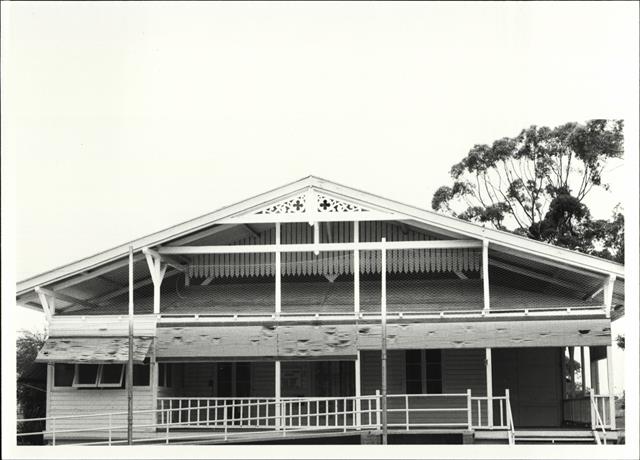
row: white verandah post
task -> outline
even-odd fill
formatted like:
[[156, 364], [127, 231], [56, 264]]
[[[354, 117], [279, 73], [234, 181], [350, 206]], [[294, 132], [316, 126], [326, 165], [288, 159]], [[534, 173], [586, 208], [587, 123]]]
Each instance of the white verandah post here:
[[485, 352], [486, 356], [486, 380], [487, 390], [486, 388], [487, 396], [487, 422], [489, 428], [493, 428], [493, 401], [492, 368], [492, 352], [491, 348], [486, 348]]
[[[612, 346], [608, 345], [606, 350], [607, 370], [607, 377], [609, 400], [609, 415], [610, 427], [612, 430], [616, 430], [615, 407], [614, 387], [613, 366], [613, 355]], [[604, 413], [603, 416], [604, 419]]]
[[[612, 346], [608, 345], [606, 350], [607, 370], [607, 378], [609, 398], [610, 425], [611, 429], [616, 429], [615, 410], [614, 383], [613, 370], [613, 353]], [[604, 289], [604, 303], [607, 317], [610, 317], [612, 305], [614, 288], [616, 277], [615, 275], [611, 275], [605, 280]]]
[[490, 301], [489, 278], [489, 271], [488, 248], [489, 244], [487, 240], [483, 240], [482, 245], [483, 250], [482, 257], [482, 271], [481, 275], [483, 280], [483, 311], [487, 313], [490, 308]]

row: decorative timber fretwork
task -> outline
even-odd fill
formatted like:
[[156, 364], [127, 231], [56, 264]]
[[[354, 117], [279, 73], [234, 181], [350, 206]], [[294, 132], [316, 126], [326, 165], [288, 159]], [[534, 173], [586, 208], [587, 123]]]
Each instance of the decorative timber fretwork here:
[[307, 209], [306, 206], [306, 195], [303, 194], [292, 198], [270, 205], [255, 212], [256, 215], [279, 214], [305, 214]]
[[310, 187], [305, 190], [299, 190], [286, 196], [256, 206], [222, 220], [223, 223], [241, 222], [246, 224], [264, 222], [306, 222], [312, 226], [315, 222], [344, 221], [391, 220], [403, 217], [398, 214], [385, 208], [379, 208], [374, 205], [364, 203], [323, 190]]
[[[470, 272], [479, 272], [481, 261], [481, 251], [473, 248], [443, 248], [433, 249], [389, 250], [387, 258], [388, 273]], [[231, 278], [275, 276], [275, 253], [257, 253], [219, 254], [199, 254], [191, 256], [191, 261], [188, 267], [188, 276], [196, 278]], [[281, 274], [285, 276], [320, 275], [331, 277], [354, 274], [354, 251], [322, 251], [318, 256], [311, 252], [282, 252], [281, 257]], [[415, 229], [404, 228], [396, 223], [368, 221], [359, 223], [359, 238], [360, 242], [379, 241], [383, 236], [389, 241], [415, 241], [434, 240], [433, 236]], [[303, 223], [281, 223], [281, 242], [284, 246], [291, 244], [308, 244], [314, 242], [313, 227]], [[333, 243], [344, 243], [353, 242], [354, 230], [353, 222], [329, 222], [320, 238], [324, 244], [330, 233]], [[380, 251], [360, 251], [359, 270], [362, 274], [380, 273], [382, 260]], [[238, 240], [230, 245], [253, 245], [257, 247], [275, 242], [275, 227]]]
[[316, 194], [317, 202], [317, 207], [316, 211], [319, 213], [334, 213], [357, 212], [368, 212], [369, 210], [358, 205], [337, 199], [324, 194]]

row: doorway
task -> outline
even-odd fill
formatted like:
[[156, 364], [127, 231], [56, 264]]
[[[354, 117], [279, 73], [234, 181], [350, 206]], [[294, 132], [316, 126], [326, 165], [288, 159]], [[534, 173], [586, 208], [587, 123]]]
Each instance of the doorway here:
[[493, 387], [494, 395], [504, 395], [506, 388], [510, 390], [510, 400], [514, 423], [517, 428], [524, 427], [559, 427], [562, 423], [562, 394], [561, 363], [561, 348], [556, 348], [497, 348], [492, 350], [493, 372]]

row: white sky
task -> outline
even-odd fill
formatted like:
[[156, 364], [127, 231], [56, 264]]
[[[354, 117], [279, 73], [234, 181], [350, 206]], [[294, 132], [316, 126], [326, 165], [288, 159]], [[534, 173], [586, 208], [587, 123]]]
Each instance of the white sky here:
[[[628, 128], [626, 164], [611, 171], [612, 189], [591, 202], [595, 214], [607, 218], [614, 204], [627, 199], [627, 218], [637, 216], [638, 7], [637, 3], [571, 2], [529, 4], [447, 3], [308, 3], [286, 4], [228, 3], [113, 3], [101, 2], [21, 3], [2, 2], [2, 99], [3, 231], [15, 220], [15, 239], [3, 245], [3, 258], [15, 256], [15, 273], [9, 274], [9, 284], [221, 207], [311, 174], [429, 209], [434, 189], [448, 182], [449, 167], [461, 159], [475, 143], [488, 143], [533, 124], [550, 126], [593, 118], [626, 118]], [[31, 327], [39, 321], [31, 312], [20, 310], [16, 327]], [[3, 301], [3, 317], [13, 316]]]

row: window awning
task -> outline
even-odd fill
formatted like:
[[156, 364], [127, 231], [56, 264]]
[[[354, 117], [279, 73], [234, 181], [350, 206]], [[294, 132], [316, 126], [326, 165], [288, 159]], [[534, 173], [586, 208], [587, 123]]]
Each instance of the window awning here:
[[[112, 363], [126, 363], [128, 359], [128, 337], [54, 337], [48, 339], [36, 358], [36, 362], [75, 363], [107, 364]], [[150, 348], [153, 338], [141, 337], [135, 337], [133, 345], [133, 361], [137, 363], [143, 362]]]

